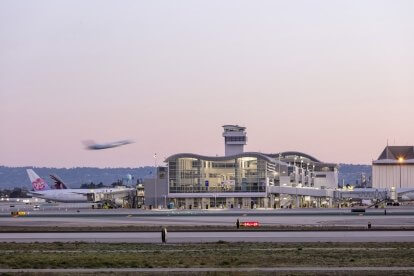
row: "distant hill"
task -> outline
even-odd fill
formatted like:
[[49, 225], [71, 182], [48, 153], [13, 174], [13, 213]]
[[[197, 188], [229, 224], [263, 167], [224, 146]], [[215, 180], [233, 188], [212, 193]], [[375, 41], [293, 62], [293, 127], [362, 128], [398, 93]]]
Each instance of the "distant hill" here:
[[41, 177], [45, 179], [48, 184], [53, 183], [48, 174], [57, 174], [66, 184], [72, 188], [79, 188], [81, 184], [93, 182], [97, 184], [101, 182], [105, 185], [109, 185], [116, 181], [125, 178], [129, 173], [133, 178], [132, 183], [135, 184], [138, 179], [148, 178], [154, 176], [154, 167], [146, 166], [148, 167], [130, 168], [97, 168], [87, 167], [65, 168], [27, 167], [12, 167], [0, 166], [0, 189], [18, 187], [31, 189], [31, 184], [25, 170], [30, 168], [35, 170], [36, 173]]
[[[43, 177], [50, 185], [52, 182], [48, 174], [56, 174], [72, 188], [79, 188], [81, 184], [93, 182], [97, 184], [101, 182], [105, 185], [109, 185], [118, 180], [125, 178], [128, 173], [133, 177], [132, 181], [135, 185], [137, 179], [148, 178], [154, 176], [154, 167], [150, 166], [135, 168], [103, 168], [105, 169], [86, 167], [67, 168], [25, 167], [10, 167], [0, 166], [0, 189], [18, 187], [31, 189], [31, 185], [26, 172], [26, 169], [31, 168], [35, 170], [40, 177]], [[371, 178], [371, 165], [339, 164], [339, 184], [342, 185], [342, 183], [355, 185], [356, 183], [361, 184], [361, 175], [365, 174], [367, 180]]]

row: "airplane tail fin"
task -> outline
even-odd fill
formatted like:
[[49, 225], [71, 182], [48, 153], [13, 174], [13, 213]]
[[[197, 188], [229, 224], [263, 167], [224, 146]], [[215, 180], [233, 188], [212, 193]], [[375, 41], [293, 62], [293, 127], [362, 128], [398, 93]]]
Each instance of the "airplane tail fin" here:
[[32, 184], [34, 191], [38, 191], [49, 190], [50, 188], [46, 182], [41, 178], [31, 169], [27, 169], [27, 172], [30, 180]]
[[55, 183], [54, 186], [55, 189], [67, 189], [67, 185], [56, 175], [52, 174], [50, 176], [54, 182]]

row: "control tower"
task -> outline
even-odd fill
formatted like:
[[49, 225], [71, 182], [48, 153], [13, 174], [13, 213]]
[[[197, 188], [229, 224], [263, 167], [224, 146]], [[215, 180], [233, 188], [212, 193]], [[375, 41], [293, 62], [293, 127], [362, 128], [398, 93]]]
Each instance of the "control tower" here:
[[239, 154], [244, 152], [244, 145], [246, 145], [247, 140], [246, 131], [245, 133], [246, 128], [236, 125], [224, 125], [223, 127], [224, 129], [223, 136], [225, 139], [225, 156], [229, 156]]

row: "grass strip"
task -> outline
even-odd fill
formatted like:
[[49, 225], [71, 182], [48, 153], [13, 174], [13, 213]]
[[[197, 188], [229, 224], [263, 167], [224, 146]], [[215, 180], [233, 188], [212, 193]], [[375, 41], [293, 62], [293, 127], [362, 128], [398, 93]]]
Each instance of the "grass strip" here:
[[196, 244], [141, 244], [63, 243], [33, 243], [29, 244], [11, 243], [0, 243], [0, 268], [121, 268], [204, 267], [273, 267], [296, 266], [364, 266], [414, 266], [414, 243], [303, 243], [291, 244], [263, 243], [228, 243], [224, 242]]

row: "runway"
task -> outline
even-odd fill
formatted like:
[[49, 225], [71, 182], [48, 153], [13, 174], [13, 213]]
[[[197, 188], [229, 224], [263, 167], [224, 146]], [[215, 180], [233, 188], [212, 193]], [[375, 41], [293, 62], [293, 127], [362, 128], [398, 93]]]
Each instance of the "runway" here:
[[[414, 242], [414, 231], [311, 231], [261, 232], [253, 232], [236, 231], [232, 232], [169, 232], [166, 240], [170, 243], [199, 243], [225, 241], [226, 242], [285, 242], [289, 243], [296, 242]], [[111, 243], [161, 243], [161, 234], [158, 232], [71, 232], [69, 233], [0, 233], [0, 242], [15, 242], [20, 243], [43, 242], [88, 242]]]
[[82, 227], [147, 226], [214, 226], [233, 227], [237, 219], [241, 221], [255, 221], [259, 222], [261, 226], [275, 227], [282, 226], [319, 226], [323, 227], [336, 226], [366, 227], [369, 221], [373, 227], [386, 227], [390, 228], [409, 227], [414, 227], [414, 216], [392, 215], [394, 216], [362, 215], [353, 216], [341, 215], [323, 215], [319, 214], [311, 215], [273, 216], [257, 214], [250, 214], [246, 216], [241, 212], [239, 215], [235, 214], [223, 216], [217, 216], [213, 214], [207, 214], [196, 216], [179, 215], [171, 216], [167, 215], [163, 216], [138, 216], [126, 214], [114, 216], [109, 215], [105, 216], [101, 215], [97, 216], [90, 214], [87, 216], [73, 216], [69, 217], [61, 216], [24, 216], [16, 218], [9, 216], [11, 215], [0, 217], [0, 225], [11, 227], [48, 227], [52, 228], [57, 227]]
[[[257, 221], [261, 226], [269, 228], [288, 227], [353, 227], [361, 229], [366, 227], [370, 222], [373, 228], [385, 228], [391, 230], [396, 230], [404, 228], [409, 229], [414, 228], [414, 210], [413, 206], [382, 209], [369, 209], [364, 213], [351, 212], [351, 209], [328, 209], [322, 208], [316, 209], [257, 209], [253, 210], [245, 209], [222, 209], [200, 210], [156, 210], [116, 209], [112, 210], [92, 209], [84, 204], [60, 204], [54, 205], [44, 204], [40, 206], [40, 210], [33, 210], [32, 206], [16, 204], [13, 208], [3, 203], [0, 207], [0, 225], [7, 227], [23, 227], [27, 228], [34, 227], [58, 228], [83, 227], [147, 227], [151, 226], [156, 227], [165, 226], [170, 227], [174, 226], [181, 227], [234, 227], [237, 219], [241, 221]], [[23, 216], [15, 218], [10, 215], [11, 210], [21, 210], [27, 213]], [[143, 229], [135, 229], [140, 232]]]

